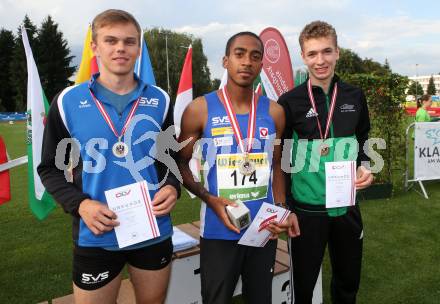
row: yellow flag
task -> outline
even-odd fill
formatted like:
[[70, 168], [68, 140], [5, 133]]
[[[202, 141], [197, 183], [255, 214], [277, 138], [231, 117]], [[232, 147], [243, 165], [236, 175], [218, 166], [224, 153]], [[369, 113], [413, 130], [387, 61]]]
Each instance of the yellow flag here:
[[91, 48], [92, 34], [91, 25], [89, 25], [83, 48], [82, 57], [79, 69], [75, 81], [75, 85], [89, 80], [91, 76], [99, 71], [96, 59]]

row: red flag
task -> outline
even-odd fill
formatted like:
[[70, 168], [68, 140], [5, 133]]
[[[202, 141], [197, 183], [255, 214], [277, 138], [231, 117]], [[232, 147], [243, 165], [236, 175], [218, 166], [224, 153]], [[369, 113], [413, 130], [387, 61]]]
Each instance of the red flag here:
[[[193, 99], [192, 80], [192, 47], [190, 44], [188, 50], [182, 70], [181, 78], [180, 79], [175, 103], [174, 112], [174, 120], [176, 135], [177, 138], [180, 135], [181, 125], [181, 118], [185, 109], [192, 100]], [[200, 149], [197, 148], [194, 152], [192, 158], [189, 163], [189, 165], [195, 180], [198, 181], [200, 180], [200, 172], [201, 168], [200, 159]], [[194, 194], [187, 190], [187, 191], [191, 198], [195, 198]]]
[[181, 119], [184, 111], [188, 104], [192, 101], [193, 97], [192, 84], [192, 46], [190, 45], [185, 59], [179, 84], [174, 109], [174, 121], [176, 132], [177, 137], [180, 135]]
[[263, 68], [260, 75], [262, 80], [265, 92], [270, 99], [277, 100], [279, 96], [288, 91], [294, 87], [294, 82], [293, 71], [289, 52], [285, 40], [279, 31], [274, 28], [270, 27], [265, 29], [261, 32], [260, 37], [264, 45]]
[[[9, 170], [5, 170], [5, 171], [0, 172], [0, 204], [6, 203], [7, 202], [11, 199], [10, 180]], [[7, 152], [6, 151], [6, 147], [3, 140], [1, 136], [0, 137], [0, 164], [2, 164], [8, 162]]]

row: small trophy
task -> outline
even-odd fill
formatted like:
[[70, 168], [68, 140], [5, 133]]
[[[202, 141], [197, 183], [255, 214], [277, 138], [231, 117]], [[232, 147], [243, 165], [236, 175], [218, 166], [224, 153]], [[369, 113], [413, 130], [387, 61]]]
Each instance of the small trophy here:
[[250, 210], [248, 209], [244, 203], [239, 200], [236, 200], [237, 207], [230, 206], [226, 206], [226, 210], [229, 218], [233, 225], [240, 230], [241, 230], [249, 226], [251, 222]]

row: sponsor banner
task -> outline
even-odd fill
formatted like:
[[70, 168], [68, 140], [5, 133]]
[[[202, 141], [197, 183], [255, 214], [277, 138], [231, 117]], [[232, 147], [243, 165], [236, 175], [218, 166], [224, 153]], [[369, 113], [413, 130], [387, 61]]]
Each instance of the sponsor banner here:
[[279, 31], [274, 28], [270, 27], [265, 29], [261, 32], [260, 37], [264, 45], [263, 68], [260, 76], [267, 95], [270, 99], [277, 100], [281, 95], [294, 87], [294, 80], [292, 66], [288, 49], [285, 40]]
[[415, 124], [414, 166], [414, 176], [415, 180], [429, 180], [440, 179], [440, 123], [436, 122], [421, 122]]
[[213, 136], [230, 135], [234, 134], [232, 127], [221, 127], [217, 128], [212, 128], [211, 131], [211, 135]]
[[252, 187], [241, 189], [234, 188], [228, 189], [219, 189], [219, 196], [222, 197], [226, 198], [233, 201], [237, 200], [244, 201], [263, 199], [267, 197], [267, 186], [261, 186], [259, 187]]
[[2, 112], [4, 113], [0, 113], [0, 121], [17, 121], [26, 120], [26, 113], [22, 113], [14, 112], [16, 113]]

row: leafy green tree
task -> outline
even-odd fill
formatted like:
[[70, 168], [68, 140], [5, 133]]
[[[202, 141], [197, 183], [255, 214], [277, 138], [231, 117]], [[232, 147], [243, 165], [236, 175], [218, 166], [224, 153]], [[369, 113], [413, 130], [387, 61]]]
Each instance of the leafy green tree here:
[[69, 79], [75, 71], [75, 67], [70, 66], [73, 56], [70, 56], [70, 51], [67, 45], [67, 41], [63, 37], [63, 33], [58, 30], [58, 24], [54, 22], [50, 14], [42, 23], [38, 31], [37, 42], [35, 50], [38, 57], [38, 67], [42, 86], [49, 101], [50, 102], [55, 95], [71, 83]]
[[371, 58], [365, 58], [362, 63], [365, 73], [370, 74], [381, 76], [388, 75], [386, 74], [390, 73], [389, 65], [387, 66], [375, 61]]
[[365, 72], [362, 59], [354, 52], [350, 49], [340, 48], [339, 60], [336, 66], [336, 73], [339, 74], [352, 74], [363, 73]]
[[391, 70], [389, 62], [387, 58], [386, 57], [385, 62], [383, 67], [386, 71], [391, 72]]
[[216, 90], [220, 87], [221, 81], [220, 79], [216, 78], [214, 78], [211, 82], [211, 90]]
[[432, 77], [430, 77], [427, 89], [427, 94], [432, 95], [436, 95], [436, 91], [437, 91], [434, 83], [434, 79], [432, 75], [430, 76]]
[[419, 96], [423, 95], [424, 93], [423, 88], [420, 83], [416, 81], [412, 81], [408, 89], [407, 95], [413, 95], [417, 98]]
[[175, 100], [181, 73], [188, 47], [191, 43], [193, 48], [192, 59], [193, 91], [194, 98], [202, 95], [211, 90], [212, 86], [211, 83], [209, 67], [207, 65], [207, 58], [203, 51], [203, 47], [201, 39], [195, 38], [191, 35], [183, 33], [179, 33], [168, 30], [155, 28], [145, 31], [145, 38], [147, 42], [151, 60], [157, 85], [168, 92], [167, 69], [167, 50], [168, 52], [168, 65], [170, 90], [169, 94], [172, 101]]
[[[401, 131], [407, 127], [407, 123], [405, 111], [401, 104], [402, 100], [406, 97], [405, 91], [408, 86], [408, 78], [394, 73], [390, 73], [386, 75], [358, 74], [350, 74], [344, 75], [343, 80], [362, 89], [364, 91], [368, 105], [371, 125], [371, 129], [369, 133], [369, 138], [384, 139], [386, 143], [386, 149], [374, 149], [380, 154], [384, 164], [383, 168], [375, 175], [375, 183], [393, 183], [393, 186], [397, 188], [401, 186], [401, 182], [397, 177], [395, 168], [400, 168], [404, 167], [405, 161], [405, 133]], [[372, 165], [376, 161], [372, 159]], [[375, 140], [370, 142], [371, 145]]]
[[10, 63], [13, 57], [14, 48], [15, 44], [14, 37], [12, 31], [1, 29], [0, 32], [0, 97], [0, 111], [14, 112], [16, 108], [13, 97], [13, 90], [11, 84], [10, 78], [11, 76]]
[[[17, 35], [15, 38], [15, 44], [12, 59], [10, 64], [11, 86], [13, 93], [13, 98], [15, 106], [16, 111], [26, 111], [27, 79], [27, 71], [26, 58], [22, 40], [21, 30], [21, 26], [19, 26], [17, 31]], [[35, 48], [35, 44], [37, 29], [28, 16], [26, 15], [22, 23], [26, 29], [30, 45], [33, 50]], [[38, 62], [36, 57], [36, 62]]]
[[344, 74], [372, 74], [381, 76], [382, 75], [386, 75], [391, 72], [391, 71], [387, 58], [385, 61], [384, 65], [369, 58], [361, 59], [360, 56], [350, 49], [340, 48], [340, 54], [338, 62], [336, 68], [336, 73], [343, 75]]

